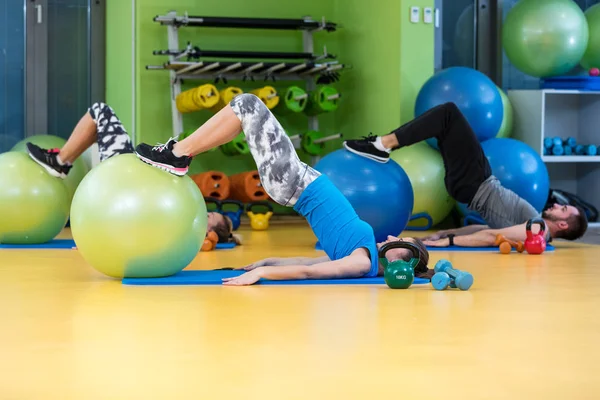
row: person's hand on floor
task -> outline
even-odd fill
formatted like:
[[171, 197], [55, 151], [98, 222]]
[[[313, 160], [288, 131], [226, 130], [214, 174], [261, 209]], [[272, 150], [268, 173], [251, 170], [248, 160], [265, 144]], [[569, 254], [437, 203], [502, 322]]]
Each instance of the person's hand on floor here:
[[250, 271], [255, 269], [255, 268], [269, 265], [274, 266], [272, 265], [277, 265], [277, 259], [273, 258], [268, 258], [261, 260], [246, 266], [237, 269], [241, 270]]
[[250, 271], [243, 274], [237, 277], [223, 278], [223, 285], [234, 286], [240, 286], [251, 285], [257, 282], [260, 278], [258, 273], [255, 269], [254, 271]]

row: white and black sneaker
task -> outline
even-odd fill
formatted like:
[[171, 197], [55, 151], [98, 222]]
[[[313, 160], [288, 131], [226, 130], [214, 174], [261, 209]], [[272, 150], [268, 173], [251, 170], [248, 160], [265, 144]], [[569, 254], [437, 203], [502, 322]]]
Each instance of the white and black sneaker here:
[[61, 149], [43, 149], [32, 143], [28, 142], [26, 145], [29, 156], [36, 162], [43, 167], [53, 176], [60, 178], [65, 179], [72, 167], [72, 165], [59, 162], [58, 155]]
[[349, 151], [356, 154], [376, 161], [382, 163], [386, 163], [389, 161], [390, 155], [388, 152], [380, 150], [375, 146], [375, 141], [377, 140], [377, 136], [376, 136], [371, 133], [370, 135], [365, 137], [364, 135], [362, 139], [348, 140], [344, 141], [344, 147]]
[[186, 156], [178, 157], [173, 154], [172, 150], [176, 140], [172, 137], [167, 143], [154, 146], [144, 143], [138, 145], [135, 150], [137, 157], [146, 163], [153, 166], [171, 173], [178, 176], [182, 176], [187, 174], [192, 158]]

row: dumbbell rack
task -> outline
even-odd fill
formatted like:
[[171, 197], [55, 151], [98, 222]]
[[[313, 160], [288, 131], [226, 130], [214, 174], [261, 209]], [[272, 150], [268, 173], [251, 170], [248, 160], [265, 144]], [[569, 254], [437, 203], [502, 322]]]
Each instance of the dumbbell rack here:
[[[153, 21], [167, 26], [169, 52], [157, 53], [161, 55], [168, 55], [169, 61], [161, 65], [147, 65], [146, 70], [169, 70], [171, 82], [171, 100], [173, 137], [178, 137], [183, 131], [183, 116], [177, 107], [176, 100], [181, 91], [182, 79], [207, 80], [215, 81], [221, 79], [233, 80], [264, 79], [298, 81], [306, 81], [306, 91], [315, 90], [317, 85], [315, 81], [316, 77], [321, 76], [343, 70], [347, 66], [336, 61], [319, 63], [319, 59], [304, 60], [296, 63], [279, 63], [223, 61], [181, 61], [188, 56], [187, 51], [179, 52], [179, 37], [178, 32], [180, 27], [244, 28], [251, 29], [302, 30], [303, 48], [305, 53], [313, 54], [314, 50], [313, 32], [325, 30], [330, 33], [336, 30], [337, 25], [330, 22], [312, 20], [309, 16], [301, 19], [245, 18], [217, 17], [205, 17], [182, 15], [178, 15], [174, 10], [164, 15], [155, 17]], [[308, 130], [318, 131], [319, 125], [317, 116], [308, 116]], [[293, 135], [293, 141], [296, 148], [301, 147], [298, 143], [298, 135]]]

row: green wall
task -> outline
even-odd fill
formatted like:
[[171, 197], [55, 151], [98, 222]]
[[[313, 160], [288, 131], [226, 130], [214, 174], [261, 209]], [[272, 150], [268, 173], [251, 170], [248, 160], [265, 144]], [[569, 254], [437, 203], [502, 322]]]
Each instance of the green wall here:
[[106, 36], [106, 102], [113, 107], [129, 133], [133, 134], [133, 116], [134, 100], [132, 87], [134, 78], [133, 69], [134, 58], [133, 53], [134, 49], [132, 37], [132, 19], [133, 15], [132, 0], [121, 0], [117, 1], [108, 1], [106, 7], [106, 19], [107, 23]]
[[[340, 82], [333, 84], [340, 89], [343, 95], [340, 107], [334, 114], [319, 116], [320, 130], [327, 134], [342, 132], [346, 138], [360, 137], [369, 133], [384, 134], [413, 118], [414, 100], [420, 87], [433, 72], [434, 25], [409, 23], [410, 6], [433, 6], [434, 0], [381, 0], [369, 3], [357, 0], [308, 0], [300, 2], [286, 2], [285, 7], [278, 0], [232, 0], [225, 2], [199, 2], [195, 0], [175, 0], [166, 5], [163, 0], [135, 0], [135, 59], [132, 61], [131, 14], [131, 0], [108, 3], [107, 97], [128, 128], [132, 129], [132, 88], [131, 63], [135, 61], [136, 110], [135, 115], [135, 142], [165, 142], [172, 134], [169, 76], [167, 71], [146, 70], [145, 65], [159, 65], [168, 58], [151, 55], [153, 50], [167, 49], [167, 28], [151, 20], [156, 16], [175, 9], [179, 14], [200, 15], [298, 18], [307, 14], [318, 20], [323, 16], [344, 26], [335, 33], [315, 32], [315, 51], [319, 53], [326, 44], [328, 51], [338, 55], [341, 62], [352, 65], [352, 69], [342, 72]], [[300, 32], [203, 28], [180, 28], [180, 48], [189, 40], [203, 49], [243, 49], [279, 51], [302, 51], [302, 36]], [[225, 157], [217, 151], [200, 155], [192, 163], [192, 173], [213, 169], [218, 169], [230, 174], [256, 168], [250, 156]], [[301, 133], [307, 128], [307, 118], [301, 115], [279, 119], [289, 134]], [[184, 130], [193, 130], [213, 115], [208, 110], [184, 115]], [[263, 86], [264, 82], [245, 83], [232, 81], [227, 84], [239, 86], [246, 91]], [[183, 89], [206, 83], [202, 81], [185, 82]], [[328, 149], [340, 148], [341, 140], [329, 143]], [[302, 82], [271, 83], [278, 87]], [[302, 152], [298, 151], [302, 159], [310, 161]]]

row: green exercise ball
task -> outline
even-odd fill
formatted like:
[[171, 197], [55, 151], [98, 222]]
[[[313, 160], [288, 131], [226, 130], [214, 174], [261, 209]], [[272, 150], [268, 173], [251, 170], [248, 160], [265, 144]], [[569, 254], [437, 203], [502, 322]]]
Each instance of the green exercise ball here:
[[0, 243], [11, 244], [38, 244], [45, 243], [53, 239], [64, 228], [69, 216], [69, 195], [67, 189], [60, 178], [56, 178], [48, 174], [46, 170], [21, 152], [7, 152], [0, 155]]
[[501, 126], [496, 137], [499, 138], [506, 138], [511, 136], [513, 128], [514, 123], [513, 114], [513, 108], [509, 98], [506, 94], [502, 89], [498, 87], [498, 92], [499, 90], [501, 96], [503, 108], [503, 118]]
[[589, 38], [587, 48], [581, 61], [582, 66], [587, 69], [596, 68], [600, 68], [600, 3], [592, 6], [585, 11], [585, 16], [588, 23], [589, 31]]
[[133, 154], [122, 154], [104, 161], [91, 170], [81, 182], [74, 196], [71, 208], [71, 228], [74, 240], [81, 255], [95, 269], [109, 276], [117, 278], [130, 277], [159, 277], [172, 275], [184, 269], [199, 252], [207, 230], [207, 209], [201, 192], [189, 176], [179, 177], [144, 163]]
[[[437, 224], [446, 218], [454, 206], [455, 202], [448, 194], [444, 182], [445, 170], [442, 158], [439, 152], [431, 147], [426, 142], [422, 142], [396, 150], [391, 153], [391, 159], [398, 163], [404, 169], [410, 180], [414, 194], [414, 203], [412, 214], [425, 213], [431, 217], [433, 226]], [[410, 227], [421, 227], [426, 225], [427, 221], [423, 219], [416, 219], [407, 225]]]
[[572, 0], [520, 0], [507, 14], [502, 30], [502, 39], [504, 49], [508, 58], [514, 66], [526, 74], [536, 77], [547, 77], [565, 74], [579, 64], [587, 48], [589, 35], [587, 22], [584, 14], [580, 7]]
[[[45, 149], [60, 148], [66, 143], [66, 140], [60, 137], [51, 135], [35, 135], [24, 139], [17, 143], [12, 149], [12, 151], [17, 151], [27, 153], [26, 143], [30, 142]], [[73, 167], [67, 176], [64, 180], [64, 183], [67, 187], [71, 200], [77, 188], [77, 187], [83, 178], [89, 171], [89, 169], [85, 162], [82, 158], [79, 158], [73, 163]]]

